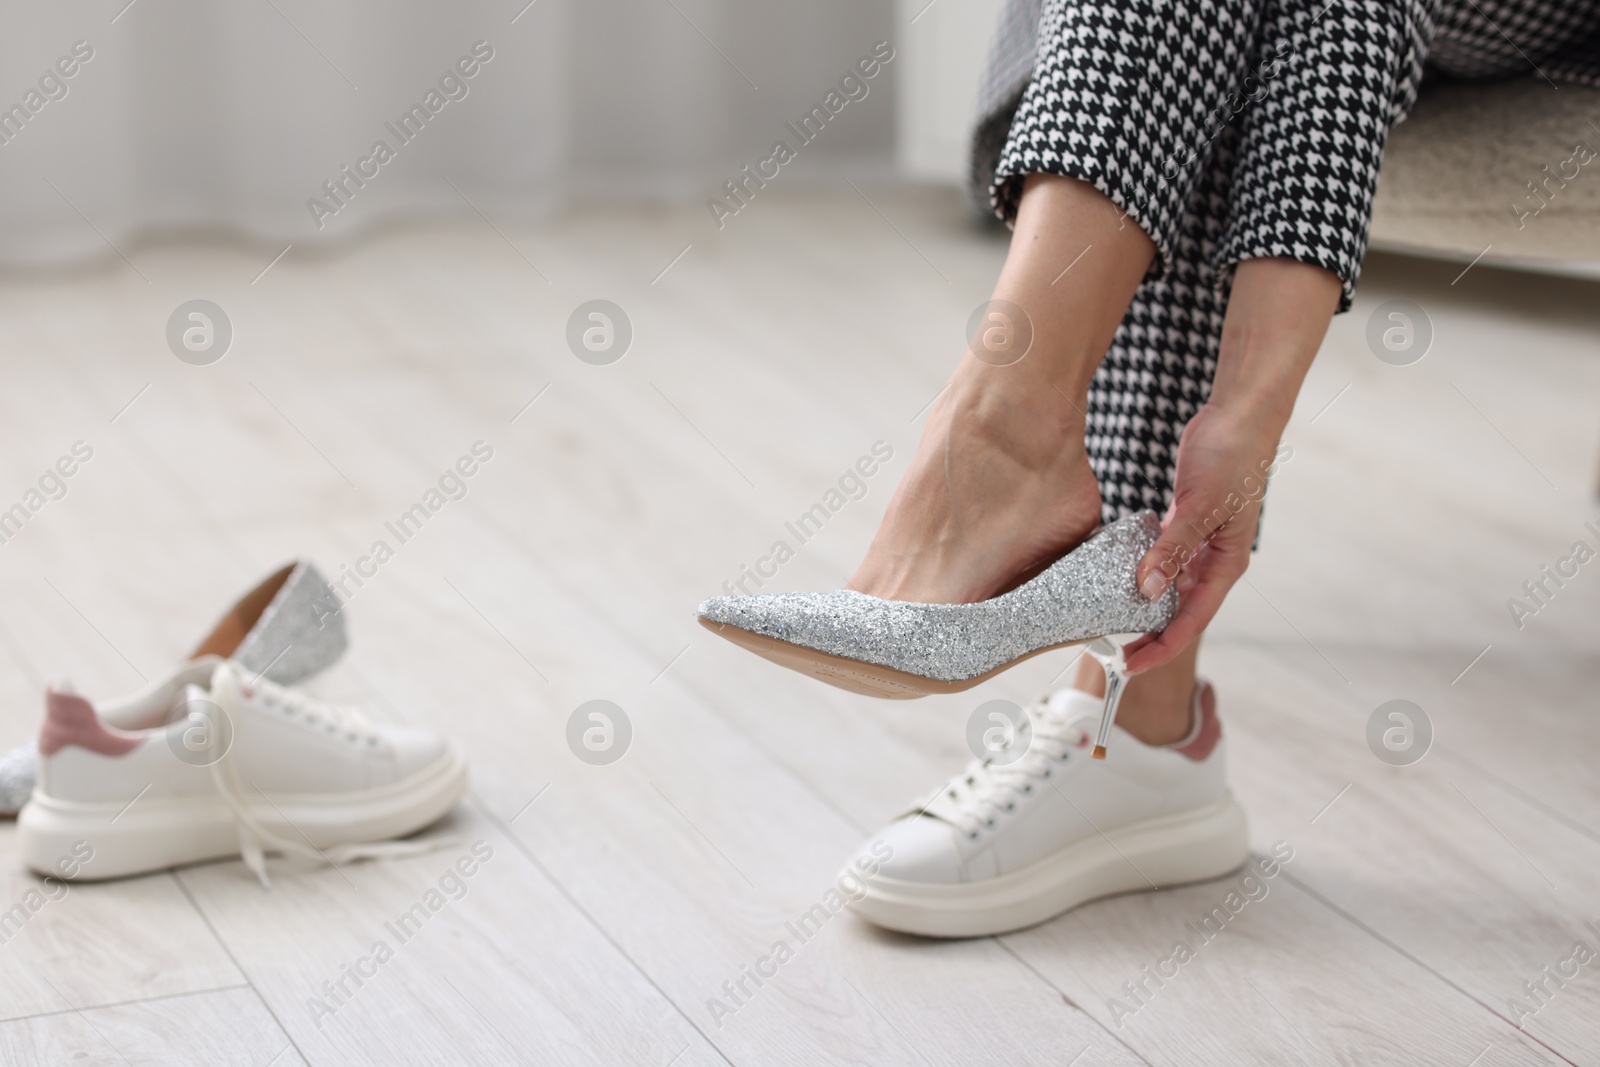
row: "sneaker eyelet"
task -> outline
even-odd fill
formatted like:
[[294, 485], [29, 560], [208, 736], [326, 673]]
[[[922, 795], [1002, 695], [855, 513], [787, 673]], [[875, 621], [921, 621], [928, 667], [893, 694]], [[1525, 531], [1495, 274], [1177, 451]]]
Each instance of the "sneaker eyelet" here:
[[1032, 795], [1034, 788], [1033, 784], [1029, 783], [1020, 791], [1025, 795]]
[[979, 838], [980, 834], [979, 830], [974, 830], [966, 835], [969, 840], [976, 840]]

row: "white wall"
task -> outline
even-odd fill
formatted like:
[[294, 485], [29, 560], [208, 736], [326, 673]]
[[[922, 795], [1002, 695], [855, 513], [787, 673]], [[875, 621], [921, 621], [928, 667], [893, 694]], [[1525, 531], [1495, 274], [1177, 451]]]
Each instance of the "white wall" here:
[[968, 143], [983, 64], [1000, 14], [1002, 0], [933, 0], [896, 0], [896, 36], [905, 43], [900, 96], [898, 158], [902, 173], [918, 179], [959, 183], [966, 179]]

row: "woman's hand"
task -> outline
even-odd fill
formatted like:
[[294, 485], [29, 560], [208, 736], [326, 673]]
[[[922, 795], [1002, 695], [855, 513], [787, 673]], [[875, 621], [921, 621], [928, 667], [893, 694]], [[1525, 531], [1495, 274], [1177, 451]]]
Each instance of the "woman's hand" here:
[[1134, 674], [1163, 665], [1202, 633], [1247, 567], [1257, 530], [1266, 479], [1293, 450], [1278, 445], [1302, 383], [1340, 299], [1343, 284], [1335, 274], [1320, 267], [1281, 258], [1255, 258], [1237, 264], [1219, 346], [1217, 369], [1209, 400], [1188, 423], [1179, 444], [1172, 505], [1163, 521], [1163, 533], [1138, 570], [1141, 591], [1153, 600], [1175, 579], [1181, 596], [1178, 613], [1162, 634], [1130, 645], [1127, 667]]
[[1138, 569], [1140, 589], [1150, 600], [1160, 596], [1170, 582], [1176, 581], [1180, 598], [1179, 612], [1160, 635], [1133, 645], [1126, 665], [1132, 674], [1164, 665], [1201, 634], [1217, 612], [1230, 589], [1245, 572], [1255, 540], [1267, 479], [1293, 450], [1277, 444], [1275, 427], [1252, 426], [1208, 404], [1187, 424], [1178, 448], [1173, 502], [1163, 520], [1163, 532]]

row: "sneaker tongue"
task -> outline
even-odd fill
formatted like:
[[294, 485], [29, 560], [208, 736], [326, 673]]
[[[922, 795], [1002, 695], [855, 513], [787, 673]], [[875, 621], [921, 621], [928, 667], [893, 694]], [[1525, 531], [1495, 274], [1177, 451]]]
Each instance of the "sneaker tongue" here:
[[205, 688], [198, 684], [190, 683], [181, 687], [175, 694], [166, 714], [166, 722], [170, 724], [187, 719], [194, 710], [202, 710], [212, 703], [211, 696]]
[[238, 671], [231, 662], [225, 661], [218, 664], [212, 674], [210, 682], [210, 694], [212, 699], [220, 703], [234, 703], [245, 693], [245, 684]]
[[173, 701], [166, 709], [166, 725], [170, 726], [198, 715], [207, 718], [214, 717], [213, 709], [218, 706], [218, 702], [205, 687], [190, 681], [189, 685], [183, 686], [173, 693]]
[[954, 826], [960, 826], [964, 817], [964, 807], [950, 792], [950, 787], [947, 783], [927, 803], [904, 814], [919, 814], [924, 817], [932, 817]]
[[[1092, 738], [1103, 711], [1103, 699], [1067, 686], [1053, 692], [1045, 699], [1045, 714], [1068, 727], [1075, 727]], [[912, 812], [934, 817], [960, 827], [965, 816], [966, 803], [962, 795], [970, 787], [961, 779], [957, 779], [941, 788], [925, 805], [915, 808]], [[952, 796], [952, 787], [957, 795]]]

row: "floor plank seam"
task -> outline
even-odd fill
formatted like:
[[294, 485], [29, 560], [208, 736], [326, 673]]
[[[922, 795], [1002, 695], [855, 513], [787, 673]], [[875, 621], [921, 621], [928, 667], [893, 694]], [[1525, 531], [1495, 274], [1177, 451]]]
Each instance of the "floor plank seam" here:
[[[1451, 760], [1479, 778], [1483, 784], [1502, 790], [1594, 842], [1600, 845], [1600, 834], [1529, 793], [1520, 785], [1495, 773], [1449, 746], [1435, 743], [1433, 748], [1441, 757]], [[1292, 672], [1309, 684], [1320, 687], [1322, 683], [1301, 665], [1291, 660], [1279, 660]], [[1368, 713], [1355, 703], [1356, 698], [1353, 693], [1343, 692], [1335, 697], [1350, 710], [1352, 719]], [[1233, 642], [1229, 639], [1222, 639], [1214, 644], [1234, 643], [1241, 647], [1247, 647], [1245, 643]]]
[[[754, 736], [741, 724], [724, 713], [719, 703], [686, 680], [674, 680], [685, 692], [694, 697], [713, 715], [734, 733], [768, 758], [828, 809], [834, 812], [858, 833], [865, 834], [871, 831], [835, 805], [827, 795]], [[582, 591], [570, 588], [544, 560], [521, 545], [498, 516], [490, 514], [485, 519], [514, 551], [525, 556], [546, 574], [548, 580], [575, 602], [590, 606], [598, 599], [582, 595]], [[609, 613], [595, 613], [591, 607], [590, 617], [648, 662], [653, 660], [655, 654], [642, 646], [632, 634], [614, 622]]]
[[728, 1067], [738, 1067], [724, 1051], [654, 979], [610, 933], [545, 866], [505, 822], [475, 792], [469, 790], [467, 797], [474, 807], [502, 833], [511, 843], [535, 868], [545, 880], [563, 896], [585, 920], [672, 1009], [687, 1024], [714, 1050]]
[[1283, 870], [1282, 877], [1330, 911], [1408, 961], [1509, 1027], [1515, 1032], [1532, 1041], [1571, 1067], [1579, 1067], [1578, 1062], [1566, 1056], [1543, 1040], [1510, 1020], [1502, 1013], [1408, 950], [1307, 884], [1299, 877]]
[[1441, 756], [1450, 760], [1482, 778], [1485, 782], [1498, 788], [1550, 818], [1595, 843], [1600, 845], [1600, 833], [1567, 815], [1514, 782], [1496, 773], [1450, 747], [1435, 745]]
[[184, 882], [180, 872], [172, 871], [171, 876], [217, 942], [263, 1007], [271, 1017], [284, 1038], [308, 1067], [313, 1063], [295, 1039], [283, 1020], [257, 986], [215, 927]]
[[0, 1026], [42, 1018], [71, 1015], [85, 1012], [146, 1004], [253, 988], [248, 982], [244, 982], [193, 990], [91, 1004], [57, 1010], [45, 1011], [10, 1017], [0, 1018]]
[[997, 944], [1016, 960], [1023, 968], [1032, 973], [1049, 988], [1061, 996], [1066, 1004], [1074, 1011], [1083, 1016], [1100, 1028], [1104, 1033], [1147, 1067], [1153, 1067], [1147, 1059], [1118, 1035], [1110, 1030], [1099, 1018], [1081, 1007], [1047, 977], [1024, 958], [1004, 940], [1005, 935], [997, 935], [988, 939]]

